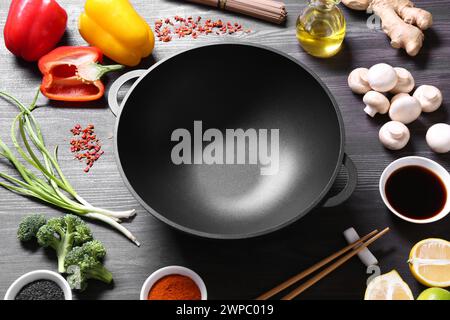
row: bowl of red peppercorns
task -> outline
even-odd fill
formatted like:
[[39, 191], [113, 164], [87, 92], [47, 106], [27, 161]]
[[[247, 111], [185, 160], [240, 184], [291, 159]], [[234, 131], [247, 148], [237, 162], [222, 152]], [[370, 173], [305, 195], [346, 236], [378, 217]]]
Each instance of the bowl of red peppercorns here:
[[143, 300], [207, 300], [207, 294], [206, 287], [203, 281], [197, 273], [185, 267], [177, 266], [169, 266], [160, 269], [151, 274], [144, 283], [141, 290], [140, 299]]

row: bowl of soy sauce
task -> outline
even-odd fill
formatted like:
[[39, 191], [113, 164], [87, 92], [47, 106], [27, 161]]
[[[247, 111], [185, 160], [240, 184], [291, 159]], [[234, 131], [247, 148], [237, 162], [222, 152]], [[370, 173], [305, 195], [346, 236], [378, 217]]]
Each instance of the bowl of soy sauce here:
[[400, 158], [388, 165], [381, 175], [379, 186], [381, 196], [385, 204], [389, 209], [393, 213], [400, 218], [409, 222], [422, 224], [435, 222], [447, 216], [450, 211], [450, 201], [448, 193], [450, 189], [450, 175], [445, 168], [436, 162], [427, 158], [414, 156]]

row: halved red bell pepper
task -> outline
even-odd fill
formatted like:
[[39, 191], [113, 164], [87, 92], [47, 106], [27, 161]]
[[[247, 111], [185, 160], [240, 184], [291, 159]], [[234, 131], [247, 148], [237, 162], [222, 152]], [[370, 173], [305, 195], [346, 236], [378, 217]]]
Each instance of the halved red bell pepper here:
[[40, 88], [42, 93], [48, 98], [52, 100], [67, 101], [90, 101], [98, 99], [103, 96], [105, 89], [103, 84], [100, 79], [107, 72], [118, 70], [124, 67], [121, 65], [102, 66], [97, 62], [102, 62], [103, 55], [99, 48], [93, 47], [64, 46], [55, 49], [40, 59], [38, 64], [43, 77], [42, 83]]
[[36, 61], [55, 47], [65, 32], [67, 21], [67, 12], [54, 0], [12, 0], [4, 29], [4, 38], [6, 47], [15, 55], [23, 58], [28, 61]]

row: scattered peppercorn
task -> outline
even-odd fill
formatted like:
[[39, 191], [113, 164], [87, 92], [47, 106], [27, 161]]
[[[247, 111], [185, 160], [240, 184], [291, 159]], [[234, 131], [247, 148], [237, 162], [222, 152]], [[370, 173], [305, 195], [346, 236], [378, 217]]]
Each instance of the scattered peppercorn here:
[[220, 19], [214, 21], [211, 19], [207, 19], [202, 22], [202, 18], [200, 16], [195, 18], [191, 17], [184, 18], [177, 15], [173, 18], [156, 19], [155, 24], [155, 32], [159, 40], [163, 42], [168, 42], [172, 40], [174, 35], [179, 37], [177, 38], [183, 38], [190, 35], [193, 39], [197, 39], [199, 35], [206, 35], [214, 33], [214, 34], [219, 35], [241, 33], [248, 33], [252, 31], [249, 29], [244, 29], [242, 25], [236, 22], [224, 22]]
[[101, 144], [94, 131], [94, 125], [90, 124], [85, 128], [83, 129], [80, 124], [76, 124], [70, 131], [74, 137], [70, 139], [70, 148], [71, 152], [75, 154], [75, 158], [80, 161], [84, 161], [87, 165], [84, 170], [87, 173], [94, 164], [105, 152], [101, 149]]
[[65, 300], [64, 294], [60, 286], [53, 281], [49, 280], [38, 280], [30, 283], [24, 286], [15, 297], [15, 300]]

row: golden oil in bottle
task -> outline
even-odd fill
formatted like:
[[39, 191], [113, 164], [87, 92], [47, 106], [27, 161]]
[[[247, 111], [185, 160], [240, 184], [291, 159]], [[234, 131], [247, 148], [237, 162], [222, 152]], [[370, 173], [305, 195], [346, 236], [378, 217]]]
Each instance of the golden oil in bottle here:
[[309, 0], [309, 4], [298, 18], [296, 25], [296, 30], [297, 38], [304, 50], [313, 56], [324, 58], [330, 57], [336, 54], [340, 49], [345, 36], [346, 28], [346, 24], [345, 19], [341, 11], [337, 5], [341, 0]]

